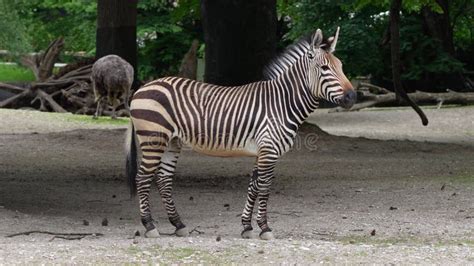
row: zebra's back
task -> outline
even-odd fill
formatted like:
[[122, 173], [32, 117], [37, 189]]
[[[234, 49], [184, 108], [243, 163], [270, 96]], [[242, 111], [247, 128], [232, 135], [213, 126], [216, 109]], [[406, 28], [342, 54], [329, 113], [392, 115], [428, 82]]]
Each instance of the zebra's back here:
[[168, 141], [175, 137], [177, 137], [195, 150], [202, 153], [215, 156], [257, 156], [257, 147], [255, 141], [255, 135], [265, 116], [265, 112], [258, 100], [263, 90], [256, 88], [257, 83], [250, 84], [238, 87], [225, 87], [213, 85], [183, 78], [169, 77], [150, 82], [136, 92], [131, 103], [131, 114], [138, 136], [147, 137], [154, 140], [159, 132], [164, 135], [157, 138], [164, 138], [163, 141]]

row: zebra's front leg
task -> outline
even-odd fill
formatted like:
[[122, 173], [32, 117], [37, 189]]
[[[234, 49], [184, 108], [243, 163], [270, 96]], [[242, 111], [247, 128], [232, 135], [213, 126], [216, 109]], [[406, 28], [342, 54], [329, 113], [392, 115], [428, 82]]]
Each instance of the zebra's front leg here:
[[274, 238], [271, 228], [268, 225], [267, 209], [267, 205], [270, 193], [270, 189], [271, 185], [274, 175], [274, 168], [278, 157], [275, 153], [262, 154], [264, 155], [259, 156], [258, 165], [258, 174], [257, 183], [259, 200], [259, 204], [257, 216], [257, 223], [261, 229], [260, 238], [264, 240], [270, 240]]
[[243, 230], [241, 236], [246, 239], [254, 238], [253, 229], [251, 222], [254, 206], [258, 196], [257, 179], [258, 174], [257, 173], [257, 165], [255, 165], [254, 169], [253, 169], [248, 188], [248, 192], [247, 201], [244, 208], [242, 215], [242, 220]]

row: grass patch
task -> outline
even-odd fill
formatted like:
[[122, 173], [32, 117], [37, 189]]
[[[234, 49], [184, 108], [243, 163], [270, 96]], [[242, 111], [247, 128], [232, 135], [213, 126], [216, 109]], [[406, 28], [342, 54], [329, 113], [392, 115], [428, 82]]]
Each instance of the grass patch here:
[[204, 250], [187, 247], [178, 247], [166, 248], [159, 245], [154, 245], [149, 247], [131, 246], [126, 250], [127, 253], [146, 261], [149, 264], [180, 264], [184, 263], [199, 264], [219, 264], [224, 263], [224, 264], [228, 261], [222, 258], [223, 253], [219, 258], [209, 252]]
[[10, 65], [0, 64], [0, 81], [3, 82], [25, 82], [34, 81], [35, 79], [34, 75], [31, 70], [28, 69], [17, 65]]
[[92, 116], [86, 115], [70, 115], [72, 116], [67, 116], [66, 120], [69, 122], [78, 122], [91, 124], [102, 125], [128, 125], [130, 120], [128, 119], [130, 118], [124, 118], [120, 117], [116, 119], [110, 119], [112, 118], [106, 116], [104, 117], [100, 117], [97, 119], [93, 119]]
[[451, 246], [462, 245], [472, 247], [474, 247], [474, 240], [467, 238], [469, 239], [425, 239], [414, 236], [398, 237], [394, 237], [382, 238], [369, 236], [353, 235], [348, 236], [344, 236], [338, 240], [344, 244], [350, 245], [367, 244], [376, 245], [385, 247], [387, 246], [400, 244], [405, 245], [432, 245], [438, 247]]
[[450, 176], [436, 176], [431, 179], [434, 180], [445, 183], [447, 185], [455, 185], [453, 186], [460, 185], [468, 185], [468, 187], [474, 185], [474, 173], [470, 173], [466, 171], [467, 172], [455, 174]]

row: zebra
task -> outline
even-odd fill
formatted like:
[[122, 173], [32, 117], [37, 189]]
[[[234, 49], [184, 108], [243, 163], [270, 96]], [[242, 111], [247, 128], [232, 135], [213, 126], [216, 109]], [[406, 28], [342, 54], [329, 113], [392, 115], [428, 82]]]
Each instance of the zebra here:
[[[272, 61], [265, 70], [265, 80], [240, 86], [228, 87], [203, 83], [185, 78], [173, 77], [162, 78], [151, 82], [136, 91], [131, 102], [131, 120], [127, 148], [127, 171], [132, 193], [138, 193], [141, 221], [146, 230], [145, 237], [158, 237], [159, 233], [154, 225], [150, 210], [149, 195], [151, 184], [155, 181], [171, 223], [176, 228], [175, 234], [181, 237], [189, 234], [177, 211], [172, 196], [172, 181], [179, 154], [183, 143], [189, 145], [196, 151], [208, 155], [224, 157], [246, 156], [257, 157], [249, 184], [247, 199], [241, 217], [243, 227], [242, 238], [253, 238], [252, 216], [255, 203], [258, 199], [257, 223], [261, 230], [260, 239], [273, 239], [272, 229], [268, 226], [267, 207], [275, 164], [279, 158], [292, 147], [298, 128], [317, 107], [319, 99], [324, 99], [349, 109], [356, 100], [356, 94], [351, 84], [343, 73], [341, 61], [333, 55], [338, 40], [339, 28], [337, 28], [335, 35], [325, 40], [320, 29], [292, 45], [281, 55]], [[141, 163], [137, 165], [137, 146], [141, 151]]]
[[127, 61], [116, 55], [107, 55], [97, 60], [93, 65], [91, 78], [93, 90], [97, 107], [93, 118], [97, 119], [101, 115], [103, 110], [104, 98], [106, 98], [106, 102], [112, 107], [112, 113], [111, 117], [115, 120], [116, 116], [115, 112], [120, 103], [119, 98], [123, 98], [124, 105], [127, 111], [129, 110], [128, 102], [130, 90], [134, 77], [134, 69]]

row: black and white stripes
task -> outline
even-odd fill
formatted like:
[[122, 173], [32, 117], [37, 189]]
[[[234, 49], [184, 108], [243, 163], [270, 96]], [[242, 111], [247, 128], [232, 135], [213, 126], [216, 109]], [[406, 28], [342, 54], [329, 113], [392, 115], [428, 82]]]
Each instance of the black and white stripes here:
[[148, 237], [157, 237], [158, 233], [151, 217], [149, 202], [149, 191], [154, 176], [172, 224], [176, 226], [178, 235], [185, 235], [187, 231], [177, 212], [171, 195], [172, 179], [182, 143], [190, 146], [198, 152], [216, 156], [253, 156], [257, 158], [252, 178], [249, 183], [247, 200], [242, 215], [242, 222], [244, 229], [242, 236], [249, 237], [252, 229], [251, 220], [253, 209], [257, 198], [259, 204], [257, 218], [257, 222], [262, 231], [261, 238], [266, 239], [273, 237], [267, 222], [267, 203], [275, 165], [279, 157], [291, 148], [300, 125], [318, 105], [318, 99], [322, 98], [344, 106], [350, 106], [355, 100], [353, 90], [343, 73], [340, 62], [332, 53], [337, 36], [324, 43], [319, 29], [310, 40], [303, 39], [289, 48], [286, 52], [268, 66], [265, 71], [268, 80], [234, 87], [223, 87], [175, 77], [163, 78], [147, 84], [136, 92], [131, 103], [131, 118], [142, 156], [136, 177], [137, 191], [140, 203], [140, 212]]

